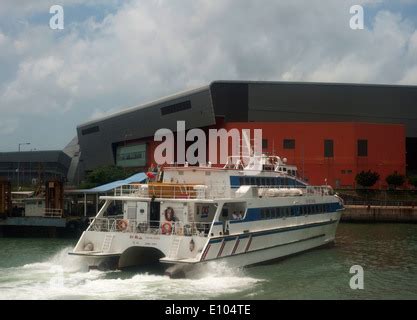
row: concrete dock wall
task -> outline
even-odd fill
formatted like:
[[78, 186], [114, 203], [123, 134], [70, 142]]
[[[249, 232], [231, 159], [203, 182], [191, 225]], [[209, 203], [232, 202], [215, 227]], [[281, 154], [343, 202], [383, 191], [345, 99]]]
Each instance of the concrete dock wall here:
[[342, 215], [341, 221], [346, 222], [388, 222], [411, 223], [417, 223], [417, 207], [409, 207], [387, 206], [376, 206], [354, 205], [346, 205], [345, 207], [346, 209]]

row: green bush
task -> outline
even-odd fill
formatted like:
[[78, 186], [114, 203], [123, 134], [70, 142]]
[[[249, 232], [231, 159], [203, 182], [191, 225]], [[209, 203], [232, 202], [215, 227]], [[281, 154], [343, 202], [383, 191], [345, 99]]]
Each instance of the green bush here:
[[127, 178], [133, 174], [132, 170], [112, 165], [106, 166], [99, 167], [94, 170], [87, 175], [86, 180], [82, 183], [80, 187], [84, 189], [92, 188], [101, 185], [105, 184], [119, 180], [122, 180]]
[[413, 175], [415, 176], [410, 176], [409, 179], [409, 183], [413, 186], [417, 188], [417, 175]]
[[394, 172], [394, 173], [386, 177], [386, 179], [385, 179], [388, 185], [392, 187], [399, 187], [403, 185], [406, 181], [406, 179], [404, 175], [399, 174], [396, 172]]
[[373, 172], [369, 170], [367, 171], [362, 171], [356, 175], [355, 180], [357, 184], [361, 186], [366, 188], [371, 187], [379, 180], [380, 176], [377, 172]]

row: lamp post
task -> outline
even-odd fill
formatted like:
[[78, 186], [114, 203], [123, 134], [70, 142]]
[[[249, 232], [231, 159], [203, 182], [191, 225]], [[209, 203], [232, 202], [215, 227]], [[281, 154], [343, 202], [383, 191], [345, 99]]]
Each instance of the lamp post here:
[[19, 153], [21, 150], [21, 146], [24, 145], [28, 145], [32, 144], [29, 142], [25, 142], [27, 143], [19, 143], [18, 145], [18, 149]]
[[[17, 168], [18, 176], [18, 190], [20, 190], [20, 160], [18, 160], [18, 170]], [[24, 145], [30, 145], [30, 142], [27, 142], [23, 143], [19, 143], [18, 146], [18, 152], [22, 151], [21, 150], [21, 146]]]

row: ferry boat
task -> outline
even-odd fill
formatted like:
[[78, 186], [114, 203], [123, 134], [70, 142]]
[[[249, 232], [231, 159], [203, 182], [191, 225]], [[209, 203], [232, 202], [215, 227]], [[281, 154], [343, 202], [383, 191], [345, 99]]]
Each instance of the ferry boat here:
[[116, 189], [114, 195], [101, 197], [105, 202], [70, 254], [86, 257], [91, 268], [121, 268], [158, 263], [166, 267], [166, 273], [172, 277], [188, 276], [195, 269], [212, 261], [224, 261], [229, 267], [242, 267], [266, 262], [332, 243], [335, 239], [336, 230], [344, 207], [343, 200], [335, 194], [330, 186], [311, 186], [297, 176], [297, 167], [288, 165], [286, 158], [264, 155], [252, 156], [248, 164], [230, 157], [226, 165], [220, 168], [209, 165], [191, 166], [171, 166], [159, 171], [145, 184], [126, 185]]

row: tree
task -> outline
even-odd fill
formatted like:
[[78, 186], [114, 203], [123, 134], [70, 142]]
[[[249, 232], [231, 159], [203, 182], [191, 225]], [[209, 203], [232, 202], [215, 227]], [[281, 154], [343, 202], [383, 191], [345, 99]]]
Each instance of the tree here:
[[387, 176], [385, 180], [390, 187], [399, 187], [403, 185], [406, 181], [406, 179], [404, 175], [399, 174], [396, 172], [395, 172], [392, 174]]
[[377, 172], [373, 172], [369, 170], [367, 171], [362, 171], [356, 175], [355, 180], [357, 184], [361, 186], [366, 188], [371, 187], [379, 180], [380, 176]]
[[412, 185], [416, 188], [417, 188], [417, 175], [413, 175], [415, 176], [410, 176], [409, 179], [409, 183]]
[[87, 175], [85, 183], [82, 184], [82, 188], [91, 188], [108, 183], [119, 180], [125, 179], [133, 173], [129, 170], [125, 170], [124, 168], [112, 165], [106, 166], [99, 167], [94, 170]]

